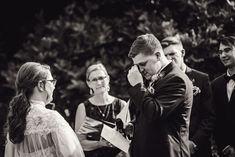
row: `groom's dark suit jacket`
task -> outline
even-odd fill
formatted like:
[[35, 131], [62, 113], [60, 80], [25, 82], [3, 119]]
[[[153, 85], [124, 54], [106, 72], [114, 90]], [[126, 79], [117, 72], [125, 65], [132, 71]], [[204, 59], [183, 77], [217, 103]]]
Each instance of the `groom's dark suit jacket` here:
[[155, 89], [155, 93], [150, 92], [140, 84], [138, 84], [130, 89], [130, 95], [133, 102], [136, 108], [136, 120], [134, 124], [134, 134], [133, 139], [131, 143], [130, 152], [132, 157], [189, 157], [190, 155], [188, 145], [189, 119], [192, 105], [193, 95], [192, 88], [192, 84], [188, 77], [173, 63], [169, 63], [161, 72], [161, 76], [158, 80], [154, 82], [153, 88]]
[[214, 100], [214, 101], [216, 108], [216, 120], [215, 137], [216, 143], [219, 148], [219, 150], [223, 149], [225, 146], [229, 145], [233, 146], [234, 149], [235, 147], [235, 91], [234, 89], [231, 97], [229, 102], [228, 100], [227, 93], [227, 84], [225, 80], [225, 73], [214, 80], [212, 82], [212, 89]]
[[191, 114], [190, 123], [189, 136], [190, 140], [194, 142], [197, 145], [198, 149], [192, 156], [193, 157], [209, 157], [211, 154], [210, 139], [215, 123], [215, 109], [213, 104], [212, 103], [212, 93], [211, 86], [208, 75], [206, 74], [191, 68], [187, 67], [186, 69], [186, 73], [189, 78], [192, 82], [194, 87], [198, 90], [200, 90], [193, 98], [193, 104]]

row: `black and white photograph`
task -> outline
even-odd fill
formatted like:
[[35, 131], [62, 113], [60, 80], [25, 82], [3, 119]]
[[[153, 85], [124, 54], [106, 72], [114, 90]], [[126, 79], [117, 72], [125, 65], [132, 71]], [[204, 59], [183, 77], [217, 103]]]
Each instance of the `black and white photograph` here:
[[235, 157], [235, 0], [102, 0], [53, 0], [19, 1], [1, 0], [0, 5], [0, 135], [0, 157]]

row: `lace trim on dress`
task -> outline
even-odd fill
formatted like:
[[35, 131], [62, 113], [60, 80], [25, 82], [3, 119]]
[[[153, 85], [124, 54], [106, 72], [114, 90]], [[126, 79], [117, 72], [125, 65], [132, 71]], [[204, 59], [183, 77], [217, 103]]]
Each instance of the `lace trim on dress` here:
[[35, 102], [37, 101], [31, 102], [30, 100], [31, 106], [30, 110], [26, 118], [26, 126], [25, 135], [33, 134], [37, 133], [43, 135], [45, 135], [49, 133], [65, 127], [68, 127], [68, 124], [62, 116], [56, 111], [55, 111], [45, 108], [45, 105], [41, 104], [44, 102]]

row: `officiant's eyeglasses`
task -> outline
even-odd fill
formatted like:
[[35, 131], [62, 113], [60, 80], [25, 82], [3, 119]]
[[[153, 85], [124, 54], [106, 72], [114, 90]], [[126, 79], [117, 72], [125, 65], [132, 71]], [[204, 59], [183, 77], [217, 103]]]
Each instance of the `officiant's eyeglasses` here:
[[94, 82], [103, 81], [108, 77], [106, 76], [99, 76], [101, 77], [94, 78], [88, 81]]

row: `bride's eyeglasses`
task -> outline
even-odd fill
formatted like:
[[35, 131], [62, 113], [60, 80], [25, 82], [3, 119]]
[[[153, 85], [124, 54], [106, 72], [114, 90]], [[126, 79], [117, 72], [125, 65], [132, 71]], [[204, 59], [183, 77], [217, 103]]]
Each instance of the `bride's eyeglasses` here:
[[45, 80], [43, 81], [48, 81], [51, 82], [55, 87], [57, 80], [56, 79], [51, 79], [53, 80]]

